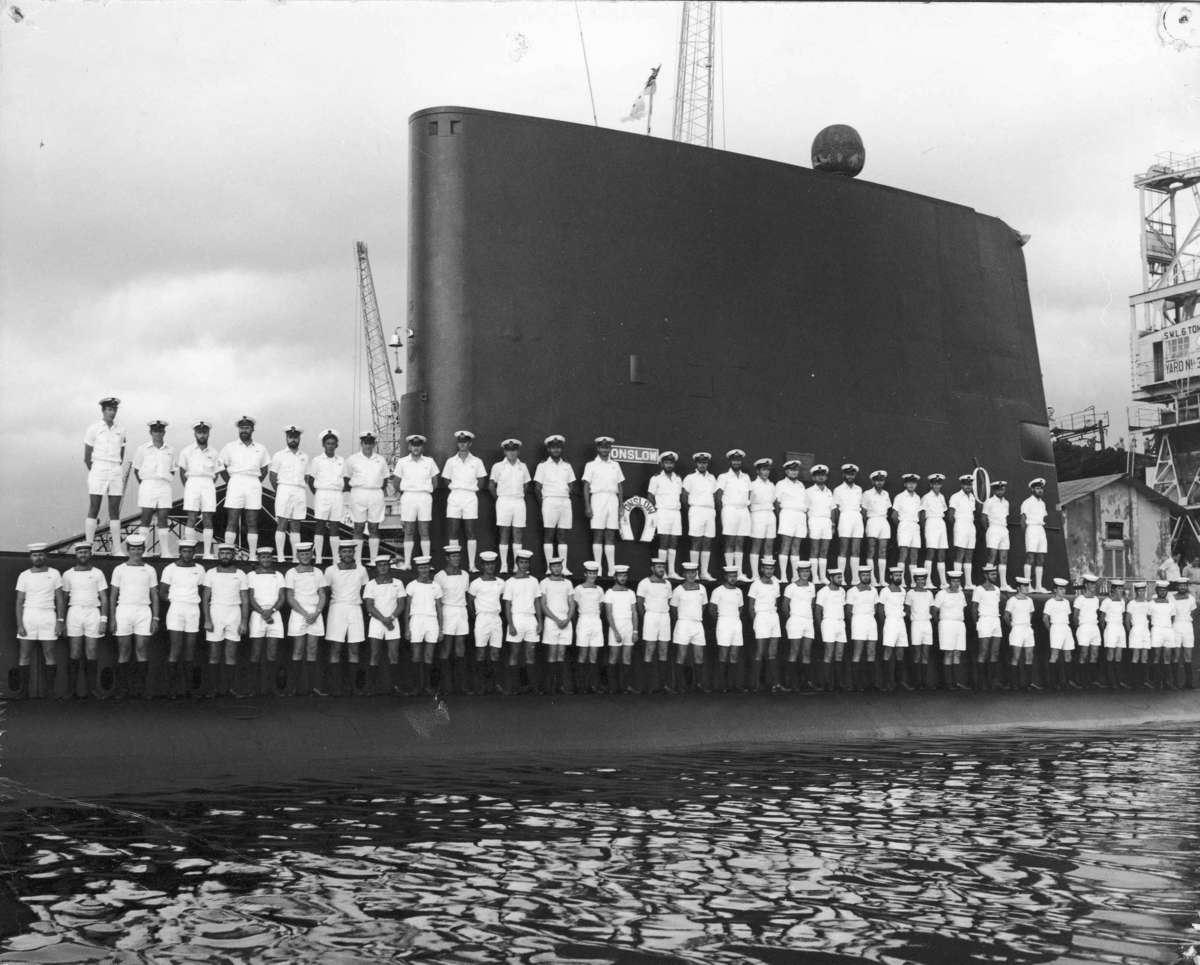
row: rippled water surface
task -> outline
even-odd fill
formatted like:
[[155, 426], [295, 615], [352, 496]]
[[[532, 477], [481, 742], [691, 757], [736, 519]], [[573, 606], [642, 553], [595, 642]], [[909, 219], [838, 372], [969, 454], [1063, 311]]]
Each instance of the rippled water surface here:
[[1172, 962], [1185, 960], [1200, 900], [1200, 737], [1188, 732], [1123, 736], [1057, 737], [716, 753], [522, 766], [456, 763], [383, 777], [84, 801], [39, 799], [18, 788], [2, 812], [1, 961], [38, 962], [478, 962], [781, 963]]

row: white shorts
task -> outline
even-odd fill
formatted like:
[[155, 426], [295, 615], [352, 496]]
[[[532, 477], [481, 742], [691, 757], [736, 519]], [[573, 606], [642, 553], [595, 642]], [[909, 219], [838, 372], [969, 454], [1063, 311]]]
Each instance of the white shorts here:
[[883, 647], [907, 648], [909, 643], [907, 629], [903, 620], [899, 618], [885, 618], [883, 626], [881, 643]]
[[349, 509], [352, 521], [357, 524], [369, 523], [378, 524], [383, 521], [385, 512], [385, 503], [382, 490], [363, 487], [351, 488], [349, 495]]
[[682, 515], [680, 509], [660, 509], [655, 514], [657, 533], [663, 536], [682, 536]]
[[206, 639], [210, 642], [228, 641], [237, 643], [241, 638], [241, 607], [233, 605], [210, 604], [209, 611], [213, 629], [207, 632]]
[[1190, 649], [1194, 648], [1194, 629], [1192, 625], [1185, 624], [1174, 627], [1174, 632], [1179, 646], [1185, 649]]
[[524, 496], [499, 496], [496, 501], [495, 510], [496, 524], [500, 527], [506, 527], [525, 528], [527, 520], [526, 503]]
[[751, 513], [750, 522], [750, 536], [754, 539], [765, 539], [772, 540], [776, 538], [777, 532], [777, 523], [775, 513], [771, 511], [758, 511]]
[[287, 626], [287, 636], [292, 637], [299, 637], [310, 636], [319, 637], [324, 636], [325, 626], [323, 615], [319, 614], [316, 619], [311, 625], [307, 624], [300, 613], [294, 611], [289, 614]]
[[512, 613], [512, 622], [508, 629], [507, 638], [509, 642], [516, 642], [535, 643], [539, 640], [537, 617], [532, 613]]
[[226, 510], [261, 510], [262, 504], [262, 486], [260, 478], [256, 475], [235, 474], [230, 477], [226, 488], [225, 505]]
[[1098, 624], [1081, 624], [1076, 631], [1076, 642], [1078, 647], [1097, 647], [1101, 645], [1101, 636]]
[[785, 629], [787, 639], [792, 640], [808, 639], [811, 640], [815, 638], [815, 634], [814, 625], [811, 619], [793, 618], [788, 619]]
[[426, 644], [437, 643], [441, 635], [440, 628], [436, 616], [415, 615], [409, 618], [409, 639], [411, 643], [422, 643]]
[[989, 525], [986, 530], [985, 537], [985, 544], [988, 550], [994, 550], [1007, 551], [1010, 547], [1010, 543], [1009, 532], [1007, 526], [1001, 526]]
[[368, 619], [367, 634], [368, 639], [383, 640], [399, 640], [402, 635], [402, 621], [394, 616], [392, 629], [388, 629], [382, 621], [372, 616]]
[[671, 636], [670, 613], [645, 612], [644, 616], [642, 638], [646, 642], [670, 642]]
[[932, 622], [928, 620], [917, 620], [910, 623], [910, 643], [912, 647], [927, 646], [932, 646], [933, 642], [933, 631]]
[[314, 497], [314, 518], [318, 520], [329, 520], [340, 522], [343, 518], [345, 510], [344, 503], [344, 491], [318, 490]]
[[448, 495], [445, 513], [445, 519], [453, 519], [476, 520], [478, 516], [478, 492], [465, 490], [451, 490]]
[[327, 641], [335, 643], [361, 643], [365, 638], [363, 614], [360, 606], [350, 603], [331, 603], [328, 610], [325, 637]]
[[891, 530], [889, 522], [886, 517], [873, 517], [866, 520], [865, 529], [865, 537], [870, 539], [881, 540], [888, 540], [891, 536]]
[[100, 639], [101, 615], [99, 606], [73, 606], [67, 608], [66, 619], [66, 631], [68, 638], [86, 637], [92, 639]]
[[307, 491], [304, 486], [292, 484], [280, 484], [275, 491], [275, 514], [277, 519], [304, 520], [307, 514]]
[[1002, 628], [999, 616], [986, 616], [979, 619], [976, 623], [976, 634], [978, 639], [998, 638], [1002, 636]]
[[120, 463], [94, 461], [91, 468], [88, 472], [87, 482], [89, 495], [112, 496], [120, 496], [123, 492], [123, 478], [122, 467]]
[[249, 616], [248, 627], [248, 637], [252, 639], [258, 638], [279, 639], [284, 638], [284, 618], [277, 610], [273, 615], [271, 624], [266, 623], [262, 615], [257, 612], [252, 611]]
[[1174, 631], [1172, 627], [1151, 627], [1151, 647], [1156, 648], [1176, 648], [1178, 645]]
[[673, 637], [673, 642], [678, 645], [699, 646], [704, 646], [706, 641], [702, 622], [688, 619], [681, 619], [676, 622]]
[[716, 533], [715, 512], [714, 507], [690, 507], [688, 511], [688, 536], [694, 538], [701, 537], [714, 538]]
[[1127, 641], [1125, 628], [1120, 625], [1109, 625], [1105, 627], [1103, 634], [1103, 644], [1105, 648], [1114, 649], [1125, 649], [1127, 645]]
[[503, 644], [503, 625], [499, 614], [487, 613], [477, 613], [474, 628], [474, 638], [475, 646], [479, 648], [489, 647], [499, 649]]
[[132, 604], [128, 605], [118, 604], [114, 613], [115, 636], [127, 636], [132, 635], [149, 637], [151, 633], [152, 617], [151, 607], [147, 604]]
[[414, 492], [410, 493], [402, 493], [399, 502], [401, 521], [405, 523], [420, 522], [429, 522], [432, 517], [432, 494], [423, 492]]
[[840, 513], [838, 518], [837, 531], [839, 538], [862, 538], [865, 529], [863, 518], [860, 512], [853, 513]]
[[456, 637], [469, 635], [469, 623], [467, 607], [463, 605], [443, 605], [442, 612], [442, 633], [446, 636]]
[[620, 514], [618, 501], [616, 493], [592, 493], [591, 498], [592, 517], [588, 523], [591, 530], [601, 530], [606, 529], [615, 530], [619, 529]]
[[1128, 635], [1128, 645], [1130, 649], [1149, 649], [1151, 645], [1151, 639], [1148, 627], [1139, 627], [1135, 626], [1130, 631]]
[[954, 524], [953, 539], [955, 548], [972, 549], [976, 548], [977, 536], [976, 526], [973, 520], [961, 522], [956, 519]]
[[878, 626], [875, 616], [867, 616], [851, 615], [850, 640], [873, 641], [878, 640]]
[[751, 521], [748, 507], [721, 507], [721, 528], [723, 536], [730, 537], [742, 537], [751, 535]]
[[547, 618], [543, 620], [541, 642], [548, 646], [568, 646], [572, 644], [574, 633], [572, 625], [569, 620], [566, 627], [560, 627], [552, 620]]
[[[634, 629], [632, 623], [624, 621], [618, 621], [609, 626], [607, 641], [609, 647], [616, 647], [633, 646], [633, 641]], [[622, 639], [619, 643], [614, 636], [614, 627], [620, 631]]]
[[572, 506], [569, 497], [554, 497], [546, 496], [542, 502], [542, 513], [543, 525], [545, 529], [560, 529], [567, 530], [571, 529], [573, 524]]
[[964, 622], [955, 620], [939, 621], [938, 628], [939, 649], [943, 652], [951, 652], [966, 651], [966, 626]]
[[25, 608], [22, 612], [22, 620], [25, 632], [20, 639], [31, 640], [45, 640], [52, 641], [57, 639], [56, 630], [56, 612], [52, 609], [35, 609]]
[[897, 523], [897, 545], [902, 548], [911, 549], [921, 549], [921, 541], [920, 524], [916, 521], [902, 520]]
[[781, 627], [778, 613], [762, 613], [753, 615], [753, 628], [754, 636], [758, 639], [780, 638], [781, 634]]
[[1009, 647], [1021, 649], [1034, 647], [1035, 641], [1034, 632], [1031, 625], [1016, 625], [1011, 628], [1009, 639]]
[[183, 509], [187, 512], [213, 513], [216, 508], [216, 493], [214, 480], [210, 477], [189, 477], [184, 485], [183, 496]]
[[199, 633], [201, 612], [199, 603], [180, 603], [174, 602], [169, 604], [166, 616], [166, 630], [187, 633]]
[[806, 511], [802, 510], [782, 508], [779, 513], [778, 528], [779, 535], [791, 538], [805, 538], [808, 534], [808, 523]]
[[1039, 524], [1028, 524], [1025, 529], [1024, 541], [1026, 553], [1036, 553], [1043, 554], [1047, 552], [1047, 539], [1045, 527]]
[[727, 618], [725, 619], [718, 619], [716, 623], [715, 634], [716, 643], [718, 647], [743, 647], [743, 625], [740, 618]]
[[925, 548], [929, 550], [948, 549], [947, 531], [944, 519], [927, 519], [924, 526]]
[[170, 509], [173, 504], [171, 483], [167, 480], [148, 479], [139, 482], [137, 502], [139, 509]]
[[1075, 649], [1075, 641], [1069, 625], [1060, 625], [1051, 625], [1049, 629], [1049, 645], [1051, 650], [1056, 650], [1071, 651]]
[[604, 636], [603, 627], [599, 616], [594, 615], [580, 617], [577, 622], [575, 643], [577, 647], [590, 649], [601, 648], [604, 644]]
[[820, 628], [822, 641], [827, 644], [832, 643], [847, 643], [846, 626], [844, 620], [822, 620]]
[[824, 517], [812, 518], [811, 515], [808, 519], [808, 534], [810, 538], [815, 541], [823, 540], [827, 541], [832, 539], [833, 529], [832, 519], [828, 517]]

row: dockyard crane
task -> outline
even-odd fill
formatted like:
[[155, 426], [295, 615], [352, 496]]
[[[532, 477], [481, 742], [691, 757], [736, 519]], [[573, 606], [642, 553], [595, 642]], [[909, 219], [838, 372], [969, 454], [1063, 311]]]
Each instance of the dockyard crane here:
[[398, 348], [398, 334], [391, 344], [386, 341], [365, 242], [356, 242], [358, 267], [361, 315], [364, 328], [367, 375], [369, 383], [373, 427], [377, 440], [376, 450], [386, 458], [391, 466], [400, 454], [402, 437], [399, 402], [394, 383], [388, 348]]
[[672, 140], [709, 147], [713, 147], [714, 32], [716, 3], [709, 0], [684, 0], [681, 21], [681, 30], [678, 56]]

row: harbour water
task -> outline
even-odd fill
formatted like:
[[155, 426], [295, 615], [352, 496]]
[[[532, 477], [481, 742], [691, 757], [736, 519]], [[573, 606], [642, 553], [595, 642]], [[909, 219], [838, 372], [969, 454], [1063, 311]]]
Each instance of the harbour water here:
[[1187, 961], [1200, 903], [1200, 733], [1188, 729], [836, 746], [740, 749], [591, 760], [449, 762], [363, 777], [329, 772], [295, 784], [54, 800], [9, 782], [0, 833], [5, 887], [0, 901], [0, 962], [317, 962], [343, 965], [372, 962], [850, 963], [1147, 963]]

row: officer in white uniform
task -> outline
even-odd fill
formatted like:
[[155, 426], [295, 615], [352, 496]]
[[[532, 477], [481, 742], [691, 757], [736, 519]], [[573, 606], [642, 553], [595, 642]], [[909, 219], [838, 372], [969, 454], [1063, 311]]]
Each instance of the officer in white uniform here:
[[991, 483], [992, 494], [984, 501], [982, 510], [987, 526], [985, 534], [985, 542], [988, 552], [987, 562], [998, 565], [999, 582], [1003, 592], [1013, 592], [1007, 581], [1007, 562], [1010, 543], [1008, 526], [1009, 520], [1009, 503], [1006, 498], [1007, 484], [1006, 480], [996, 480]]
[[107, 632], [109, 617], [108, 581], [103, 572], [92, 563], [92, 544], [82, 540], [75, 544], [76, 565], [62, 572], [62, 591], [66, 605], [65, 628], [69, 644], [70, 695], [75, 693], [74, 685], [78, 678], [78, 667], [81, 660], [85, 663], [85, 690], [95, 697], [101, 692], [97, 671], [97, 658], [99, 641]]
[[187, 514], [183, 538], [195, 541], [197, 537], [196, 523], [201, 522], [202, 553], [205, 558], [211, 558], [213, 550], [213, 519], [216, 507], [215, 478], [222, 468], [218, 452], [209, 445], [211, 424], [204, 420], [199, 420], [193, 424], [194, 441], [183, 447], [178, 456], [178, 467], [180, 479], [183, 485], [183, 508]]
[[280, 560], [287, 560], [286, 541], [290, 533], [293, 555], [296, 546], [301, 540], [301, 526], [307, 515], [307, 501], [306, 478], [309, 472], [309, 455], [300, 449], [302, 429], [292, 423], [284, 428], [285, 447], [274, 454], [271, 459], [268, 475], [274, 494], [276, 524], [275, 543], [275, 553]]
[[508, 573], [509, 547], [512, 546], [514, 565], [516, 557], [522, 552], [525, 527], [527, 522], [527, 507], [526, 500], [527, 488], [532, 479], [526, 464], [520, 459], [522, 443], [520, 439], [506, 438], [500, 444], [505, 456], [491, 467], [489, 476], [488, 487], [494, 501], [500, 561], [500, 573]]
[[874, 566], [874, 581], [877, 589], [886, 583], [888, 546], [891, 533], [890, 518], [892, 503], [891, 498], [886, 489], [888, 474], [886, 470], [876, 469], [870, 473], [871, 488], [863, 492], [862, 503], [866, 515], [865, 526], [865, 559]]
[[754, 462], [755, 476], [751, 483], [749, 508], [750, 512], [750, 535], [752, 541], [750, 559], [750, 571], [756, 579], [759, 572], [759, 561], [764, 554], [773, 558], [775, 540], [777, 535], [776, 498], [775, 484], [769, 479], [774, 460], [767, 458], [761, 458]]
[[158, 552], [160, 556], [168, 556], [168, 514], [173, 502], [171, 484], [176, 468], [175, 453], [172, 447], [165, 443], [166, 421], [156, 420], [148, 423], [150, 441], [139, 446], [132, 459], [132, 469], [138, 484], [138, 502], [140, 517], [138, 532], [148, 546], [150, 542], [150, 522], [156, 519]]
[[154, 569], [144, 561], [144, 538], [134, 534], [125, 541], [129, 560], [115, 567], [111, 579], [112, 608], [114, 629], [117, 645], [117, 696], [119, 700], [130, 692], [132, 671], [130, 664], [136, 655], [138, 674], [137, 689], [143, 696], [147, 695], [148, 646], [152, 637], [157, 633], [159, 624], [159, 595], [156, 591], [158, 580]]
[[945, 518], [948, 509], [946, 500], [942, 492], [945, 476], [938, 471], [927, 476], [930, 488], [921, 499], [921, 511], [925, 543], [925, 553], [924, 568], [931, 569], [936, 564], [940, 585], [946, 585], [946, 555], [948, 548], [948, 537]]
[[101, 419], [88, 427], [84, 437], [84, 462], [88, 472], [89, 509], [85, 521], [85, 540], [94, 543], [102, 498], [107, 500], [112, 555], [121, 554], [120, 504], [123, 491], [122, 466], [126, 441], [125, 429], [114, 421], [121, 400], [111, 396], [100, 399]]
[[446, 460], [441, 474], [449, 489], [445, 513], [447, 534], [450, 541], [461, 543], [465, 538], [467, 554], [468, 570], [474, 572], [476, 568], [477, 540], [475, 532], [475, 525], [478, 518], [478, 494], [487, 476], [487, 471], [482, 460], [470, 451], [476, 435], [471, 430], [459, 429], [454, 432], [456, 452]]
[[225, 499], [226, 523], [224, 542], [236, 549], [237, 523], [240, 515], [244, 526], [250, 556], [256, 557], [258, 541], [258, 515], [262, 505], [262, 481], [266, 476], [270, 463], [270, 455], [265, 446], [253, 440], [255, 419], [243, 415], [237, 422], [238, 440], [226, 444], [220, 452], [219, 458], [222, 466], [222, 475], [228, 480]]
[[54, 695], [57, 670], [55, 644], [65, 624], [61, 596], [62, 580], [59, 572], [47, 565], [46, 542], [28, 544], [30, 567], [19, 574], [16, 585], [16, 634], [19, 645], [18, 662], [20, 681], [16, 696], [24, 698], [29, 695], [30, 671], [34, 647], [41, 646], [47, 674], [46, 697]]
[[682, 534], [682, 502], [683, 480], [676, 472], [678, 454], [670, 449], [660, 453], [660, 471], [649, 479], [647, 494], [656, 507], [656, 529], [659, 540], [659, 554], [665, 557], [668, 578], [680, 579], [676, 566], [679, 539]]
[[808, 497], [806, 488], [799, 477], [803, 465], [799, 459], [789, 459], [783, 463], [784, 477], [775, 484], [776, 502], [779, 508], [778, 531], [780, 538], [780, 566], [781, 580], [786, 583], [789, 563], [794, 577], [798, 572], [803, 554], [803, 542], [808, 536]]
[[977, 538], [976, 516], [980, 502], [974, 492], [974, 473], [965, 473], [957, 477], [961, 488], [949, 498], [948, 513], [949, 524], [952, 528], [955, 565], [964, 571], [964, 586], [970, 589], [974, 584], [972, 573], [973, 561]]
[[585, 465], [582, 478], [584, 507], [592, 534], [593, 559], [599, 564], [606, 561], [609, 575], [615, 571], [615, 544], [623, 513], [623, 492], [624, 474], [618, 462], [610, 457], [614, 439], [609, 436], [597, 436], [594, 441], [597, 456]]
[[432, 516], [432, 492], [439, 472], [435, 460], [422, 454], [427, 437], [417, 432], [406, 437], [409, 450], [408, 455], [397, 459], [393, 471], [400, 500], [399, 506], [403, 530], [404, 560], [400, 567], [406, 570], [411, 569], [418, 534], [422, 547], [431, 553], [430, 532], [430, 523]]
[[[389, 473], [386, 459], [375, 451], [376, 437], [371, 431], [360, 433], [360, 452], [352, 454], [346, 459], [344, 469], [348, 484], [350, 514], [354, 529], [354, 558], [358, 557], [358, 549], [361, 527], [365, 526], [370, 564], [373, 565], [378, 554], [380, 542], [379, 529], [384, 518], [385, 508], [384, 499]], [[339, 564], [341, 559], [339, 546]]]
[[[833, 534], [833, 516], [837, 505], [833, 493], [827, 486], [829, 467], [822, 463], [817, 463], [809, 470], [813, 485], [807, 489], [808, 510], [807, 515], [810, 544], [810, 561], [815, 583], [820, 587], [828, 581], [827, 571], [830, 544]], [[827, 677], [827, 689], [832, 689], [833, 683]]]
[[856, 579], [858, 570], [864, 527], [862, 500], [863, 494], [862, 488], [856, 483], [859, 467], [853, 463], [844, 463], [841, 468], [843, 480], [833, 491], [836, 508], [837, 533], [839, 538], [838, 567], [845, 577], [847, 562], [850, 567], [851, 579]]
[[752, 578], [742, 571], [745, 540], [752, 533], [749, 508], [751, 477], [741, 469], [745, 453], [740, 447], [728, 450], [725, 454], [729, 469], [718, 477], [716, 497], [720, 515], [725, 567], [735, 566], [738, 570], [738, 581], [747, 582]]
[[572, 492], [576, 479], [576, 473], [570, 463], [563, 459], [565, 436], [556, 433], [546, 437], [544, 441], [548, 457], [538, 465], [533, 478], [534, 488], [541, 510], [543, 529], [543, 552], [546, 559], [557, 556], [563, 560], [563, 572], [567, 577], [571, 575], [568, 563], [569, 536], [573, 524], [572, 503]]
[[335, 453], [340, 441], [339, 434], [331, 427], [322, 432], [321, 441], [323, 451], [310, 461], [306, 478], [307, 485], [314, 496], [314, 561], [318, 565], [322, 562], [325, 536], [329, 536], [332, 559], [336, 560], [339, 556], [340, 538], [340, 527], [344, 514], [344, 494], [349, 486], [344, 458]]
[[1024, 575], [1032, 577], [1034, 592], [1045, 592], [1043, 585], [1043, 573], [1047, 542], [1045, 524], [1048, 512], [1044, 496], [1046, 480], [1040, 476], [1029, 482], [1030, 495], [1021, 504], [1020, 513], [1024, 529], [1025, 560]]
[[710, 570], [711, 544], [716, 532], [715, 496], [718, 480], [708, 471], [712, 455], [706, 451], [692, 453], [693, 471], [683, 479], [681, 505], [687, 509], [688, 533], [690, 544], [690, 562], [697, 564], [698, 578], [706, 580], [711, 579]]

